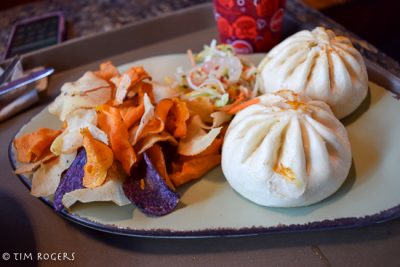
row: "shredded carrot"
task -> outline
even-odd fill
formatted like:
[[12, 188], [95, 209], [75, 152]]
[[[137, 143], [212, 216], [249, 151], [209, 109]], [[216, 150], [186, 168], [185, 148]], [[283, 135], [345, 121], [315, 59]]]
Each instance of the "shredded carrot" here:
[[228, 105], [225, 106], [221, 108], [221, 111], [225, 111], [226, 112], [236, 106], [242, 103], [245, 99], [244, 93], [241, 90], [238, 96], [235, 96], [236, 98], [234, 102], [232, 104]]
[[54, 130], [45, 128], [41, 128], [35, 132], [19, 137], [14, 140], [14, 145], [17, 153], [17, 157], [18, 161], [26, 163], [34, 162], [40, 159], [40, 157], [44, 155], [49, 152], [50, 146], [54, 140], [62, 131], [58, 130]]
[[247, 101], [233, 107], [227, 111], [227, 113], [233, 115], [242, 110], [252, 105], [256, 104], [260, 102], [259, 98], [254, 98]]
[[108, 105], [103, 105], [98, 108], [99, 112], [98, 117], [98, 123], [100, 128], [105, 132], [106, 132], [110, 140], [112, 150], [113, 150], [115, 158], [121, 163], [124, 170], [127, 175], [130, 175], [130, 171], [132, 166], [136, 163], [137, 159], [136, 154], [132, 146], [129, 141], [128, 131], [124, 123], [120, 113], [119, 109]]

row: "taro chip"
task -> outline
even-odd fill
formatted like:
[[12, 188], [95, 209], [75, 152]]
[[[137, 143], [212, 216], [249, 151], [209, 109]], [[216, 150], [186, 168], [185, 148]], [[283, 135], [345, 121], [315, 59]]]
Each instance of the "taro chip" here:
[[112, 90], [108, 82], [98, 77], [92, 72], [86, 72], [81, 78], [74, 82], [66, 83], [62, 86], [60, 95], [50, 104], [48, 109], [50, 113], [57, 116], [61, 121], [65, 121], [68, 114], [79, 108], [94, 108], [109, 101], [111, 97]]
[[178, 148], [178, 153], [182, 155], [189, 156], [193, 156], [199, 154], [210, 146], [220, 133], [222, 128], [223, 127], [213, 128], [208, 132], [205, 131], [204, 128], [207, 127], [201, 120], [200, 116], [196, 115], [191, 119], [188, 128], [188, 133], [186, 137], [180, 140]]
[[76, 157], [69, 168], [64, 173], [61, 180], [59, 185], [55, 193], [54, 198], [53, 205], [55, 210], [58, 211], [62, 210], [64, 207], [62, 203], [63, 196], [67, 193], [75, 190], [83, 188], [84, 167], [86, 163], [86, 152], [84, 149], [80, 149]]
[[125, 172], [123, 171], [122, 167], [115, 163], [114, 163], [107, 173], [107, 177], [105, 183], [98, 187], [94, 188], [87, 188], [79, 189], [66, 193], [63, 197], [62, 201], [65, 207], [69, 208], [77, 202], [86, 203], [98, 201], [111, 201], [120, 206], [127, 205], [131, 203], [126, 197], [124, 193], [122, 188], [123, 182], [126, 178]]
[[165, 99], [170, 99], [174, 97], [178, 97], [182, 92], [181, 91], [178, 87], [174, 86], [165, 85], [160, 83], [154, 82], [152, 82], [154, 98], [155, 98], [155, 102], [158, 103], [162, 100]]
[[214, 112], [210, 115], [213, 119], [213, 123], [212, 128], [215, 128], [221, 126], [225, 123], [230, 121], [232, 118], [233, 117], [225, 112], [221, 111], [215, 111], [217, 112]]
[[68, 154], [62, 154], [54, 159], [48, 162], [44, 162], [40, 164], [38, 169], [33, 173], [32, 180], [31, 194], [37, 197], [44, 196], [48, 196], [54, 194], [60, 182], [63, 173], [69, 168], [76, 156], [76, 152]]
[[149, 216], [160, 216], [165, 215], [173, 211], [179, 202], [179, 196], [169, 188], [165, 181], [157, 171], [155, 167], [146, 153], [144, 153], [144, 159], [137, 167], [132, 170], [132, 176], [125, 180], [123, 187], [126, 197], [140, 209], [145, 214]]

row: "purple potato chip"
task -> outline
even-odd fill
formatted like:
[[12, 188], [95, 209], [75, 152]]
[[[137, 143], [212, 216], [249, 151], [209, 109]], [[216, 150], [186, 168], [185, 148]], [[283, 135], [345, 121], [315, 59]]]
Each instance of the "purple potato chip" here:
[[53, 205], [55, 210], [58, 211], [62, 210], [65, 207], [62, 203], [62, 199], [65, 194], [72, 191], [79, 189], [84, 188], [83, 184], [84, 168], [87, 160], [86, 153], [85, 149], [81, 148], [78, 152], [76, 157], [70, 166], [63, 174], [59, 185], [58, 186], [54, 196]]
[[124, 181], [123, 188], [124, 192], [127, 198], [141, 210], [145, 214], [151, 216], [160, 216], [165, 215], [173, 211], [179, 202], [179, 196], [169, 188], [165, 181], [158, 172], [145, 152], [144, 157], [144, 161], [132, 170], [131, 176]]

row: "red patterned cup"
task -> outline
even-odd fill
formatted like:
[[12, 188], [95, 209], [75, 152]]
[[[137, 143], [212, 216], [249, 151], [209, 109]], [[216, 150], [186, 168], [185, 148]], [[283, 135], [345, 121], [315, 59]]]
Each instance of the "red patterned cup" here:
[[238, 53], [266, 52], [279, 42], [281, 35], [281, 31], [285, 4], [286, 0], [213, 0], [214, 6], [215, 16], [220, 37], [220, 42], [232, 45]]

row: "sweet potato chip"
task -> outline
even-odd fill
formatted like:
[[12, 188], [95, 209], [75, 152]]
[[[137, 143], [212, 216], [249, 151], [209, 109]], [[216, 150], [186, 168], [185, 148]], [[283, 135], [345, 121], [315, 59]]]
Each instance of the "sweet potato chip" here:
[[[207, 147], [207, 148], [197, 155], [194, 157], [201, 157], [210, 155], [214, 155], [221, 154], [221, 149], [223, 141], [223, 139], [221, 138], [216, 138], [212, 143], [211, 145]], [[183, 156], [181, 157], [185, 159], [191, 157]]]
[[[168, 117], [166, 125], [172, 130], [173, 128], [173, 136], [177, 138], [181, 138], [185, 137], [187, 133], [187, 129], [186, 122], [189, 118], [190, 114], [185, 102], [182, 101], [176, 98], [173, 99], [174, 103], [174, 104], [171, 109], [170, 116], [171, 114], [173, 119], [171, 122], [171, 116]], [[171, 127], [172, 124], [172, 129]]]
[[174, 145], [178, 145], [178, 143], [174, 137], [168, 133], [166, 132], [160, 132], [162, 133], [153, 134], [149, 135], [144, 138], [140, 139], [136, 145], [135, 144], [136, 151], [139, 151], [138, 154], [141, 154], [158, 142], [168, 141], [169, 142]]
[[69, 168], [76, 156], [76, 152], [68, 154], [63, 154], [51, 161], [44, 163], [35, 171], [33, 175], [32, 180], [31, 194], [37, 197], [44, 196], [49, 196], [55, 192], [59, 184], [61, 176], [64, 171]]
[[137, 143], [140, 138], [153, 134], [159, 133], [163, 130], [164, 126], [163, 122], [157, 117], [155, 115], [154, 107], [152, 104], [150, 99], [146, 93], [144, 96], [144, 105], [145, 111], [140, 121], [139, 125], [136, 129], [132, 130], [132, 133], [131, 144], [134, 145]]
[[186, 103], [190, 113], [190, 116], [198, 115], [200, 116], [202, 121], [206, 123], [212, 123], [213, 121], [212, 117], [210, 115], [215, 111], [215, 107], [214, 106], [211, 102], [209, 98], [204, 98], [200, 97], [192, 100], [187, 100]]
[[216, 166], [220, 164], [221, 159], [221, 155], [217, 154], [218, 155], [212, 154], [213, 155], [208, 155], [200, 157], [194, 156], [196, 157], [187, 158], [181, 165], [181, 169], [173, 173], [169, 176], [175, 186], [178, 187], [183, 184], [201, 177], [209, 171]]
[[136, 85], [141, 82], [145, 79], [150, 79], [150, 77], [147, 73], [143, 68], [144, 67], [134, 67], [129, 69], [118, 77], [114, 77], [112, 80], [116, 87], [115, 100], [115, 104], [118, 105], [122, 104], [123, 101], [127, 95], [129, 90], [133, 88]]
[[187, 129], [186, 122], [189, 118], [190, 114], [185, 102], [177, 98], [172, 99], [164, 99], [159, 102], [156, 108], [155, 112], [157, 117], [162, 121], [169, 131], [174, 137], [179, 138], [185, 137], [187, 133]]
[[105, 80], [109, 81], [114, 77], [119, 76], [120, 74], [117, 68], [113, 65], [111, 61], [107, 61], [105, 62], [100, 64], [100, 66], [99, 71], [94, 72], [96, 76], [97, 76]]
[[178, 148], [178, 153], [182, 155], [191, 156], [199, 154], [212, 144], [215, 139], [219, 134], [222, 128], [223, 127], [213, 128], [207, 133], [202, 127], [203, 123], [200, 118], [200, 116], [196, 115], [191, 120], [188, 127], [188, 133], [186, 137], [180, 140]]
[[115, 104], [118, 105], [122, 104], [122, 103], [126, 96], [128, 92], [128, 90], [131, 85], [131, 79], [127, 74], [123, 74], [118, 80], [116, 85], [115, 100]]
[[41, 128], [35, 132], [28, 134], [19, 137], [14, 140], [14, 146], [16, 150], [17, 154], [17, 158], [19, 162], [30, 163], [39, 160], [42, 155], [46, 154], [49, 150], [50, 146], [55, 139], [55, 138], [62, 132], [58, 130], [54, 130], [46, 128]]
[[135, 84], [144, 80], [147, 79], [151, 80], [151, 78], [142, 66], [137, 66], [129, 69], [123, 73], [129, 76], [132, 82], [132, 84]]
[[51, 160], [56, 158], [57, 156], [50, 152], [50, 153], [45, 156], [39, 160], [35, 162], [26, 164], [22, 164], [17, 167], [14, 173], [17, 174], [29, 174], [37, 170], [42, 164], [46, 163]]
[[64, 130], [62, 134], [57, 137], [51, 145], [50, 149], [55, 155], [59, 155], [62, 153], [70, 153], [77, 150], [83, 143], [83, 137], [81, 133], [81, 129], [86, 128], [90, 131], [91, 135], [96, 139], [108, 145], [108, 138], [105, 132], [101, 130], [96, 126], [97, 122], [97, 115], [95, 110], [91, 109], [78, 109], [70, 113], [66, 118], [67, 126]]
[[149, 158], [160, 175], [166, 182], [168, 186], [171, 190], [175, 190], [175, 188], [169, 177], [168, 173], [167, 172], [166, 164], [164, 156], [162, 149], [158, 144], [154, 144], [153, 146], [149, 148], [146, 152]]
[[141, 97], [141, 98], [143, 102], [144, 95], [147, 94], [150, 100], [153, 105], [156, 103], [154, 97], [153, 93], [153, 89], [151, 83], [145, 82], [140, 82], [134, 86], [134, 90], [136, 90]]
[[99, 109], [98, 118], [98, 122], [99, 126], [103, 131], [107, 133], [111, 144], [111, 148], [114, 153], [114, 157], [121, 163], [123, 168], [127, 175], [130, 175], [130, 170], [133, 165], [137, 160], [136, 154], [132, 146], [129, 141], [128, 131], [126, 127], [123, 122], [120, 112], [117, 108], [107, 105], [102, 105]]
[[143, 96], [136, 95], [133, 99], [126, 100], [123, 104], [122, 104], [117, 108], [120, 110], [121, 116], [126, 127], [128, 129], [138, 122], [139, 122], [144, 113], [144, 109]]
[[106, 178], [108, 170], [113, 163], [113, 151], [105, 144], [93, 138], [89, 130], [86, 128], [82, 130], [83, 140], [83, 147], [85, 148], [86, 152], [87, 161], [84, 167], [84, 171], [83, 184], [86, 188], [94, 188], [102, 185]]
[[114, 163], [108, 171], [106, 179], [104, 184], [98, 187], [94, 188], [84, 188], [75, 190], [67, 193], [63, 196], [62, 201], [63, 204], [67, 209], [77, 202], [86, 203], [98, 201], [111, 201], [119, 206], [123, 206], [131, 203], [124, 194], [123, 190], [122, 185], [126, 177], [125, 172]]
[[165, 124], [166, 123], [168, 114], [174, 103], [172, 99], [162, 99], [157, 105], [155, 109], [155, 113], [158, 118]]

